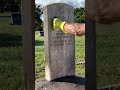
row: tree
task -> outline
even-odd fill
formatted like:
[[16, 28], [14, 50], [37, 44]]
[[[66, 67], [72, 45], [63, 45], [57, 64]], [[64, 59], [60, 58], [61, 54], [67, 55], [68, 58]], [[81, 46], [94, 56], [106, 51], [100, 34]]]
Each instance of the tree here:
[[5, 0], [0, 0], [0, 12], [3, 13], [4, 11], [3, 6], [4, 8], [5, 2]]
[[0, 12], [4, 12], [4, 10], [15, 12], [21, 11], [20, 10], [21, 4], [21, 0], [0, 0]]
[[14, 0], [16, 4], [19, 8], [20, 11], [21, 5], [21, 0]]
[[42, 9], [41, 5], [39, 5], [35, 4], [35, 20], [36, 30], [44, 31], [43, 30], [43, 22], [40, 18], [43, 13], [43, 9]]
[[80, 8], [82, 7], [78, 8], [75, 8], [74, 11], [74, 21], [80, 23], [85, 23], [85, 8]]

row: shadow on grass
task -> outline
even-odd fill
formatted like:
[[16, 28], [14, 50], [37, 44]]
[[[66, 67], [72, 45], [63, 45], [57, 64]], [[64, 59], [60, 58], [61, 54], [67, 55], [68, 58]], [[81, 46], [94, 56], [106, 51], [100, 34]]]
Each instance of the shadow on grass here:
[[35, 40], [35, 46], [43, 46], [44, 45], [44, 41]]
[[22, 35], [14, 35], [3, 33], [1, 34], [0, 35], [0, 47], [9, 47], [14, 46], [12, 47], [17, 46], [22, 46]]

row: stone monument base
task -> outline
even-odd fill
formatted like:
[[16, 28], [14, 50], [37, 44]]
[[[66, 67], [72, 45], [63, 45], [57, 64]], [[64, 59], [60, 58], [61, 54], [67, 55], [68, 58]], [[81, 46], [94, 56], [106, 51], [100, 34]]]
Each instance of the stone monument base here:
[[36, 90], [85, 90], [85, 78], [77, 76], [66, 76], [68, 77], [63, 77], [52, 81], [48, 81], [43, 78], [41, 81], [36, 84]]

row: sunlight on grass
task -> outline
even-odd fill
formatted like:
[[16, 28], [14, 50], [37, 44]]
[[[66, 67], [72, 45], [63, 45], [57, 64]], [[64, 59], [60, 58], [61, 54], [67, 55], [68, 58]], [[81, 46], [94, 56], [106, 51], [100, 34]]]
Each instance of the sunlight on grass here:
[[[35, 66], [36, 78], [36, 82], [40, 80], [40, 79], [44, 77], [45, 73], [45, 63], [44, 56], [45, 58], [44, 53], [45, 55], [44, 50], [44, 37], [40, 36], [40, 35], [39, 31], [36, 31], [35, 34], [35, 40], [36, 44], [35, 49]], [[84, 64], [82, 65], [78, 62], [84, 62], [85, 58], [85, 37], [84, 36], [82, 37], [76, 37], [75, 41], [76, 43], [75, 44], [76, 48], [75, 51], [76, 53], [75, 54], [76, 68], [76, 74], [79, 75], [84, 76], [85, 74], [85, 69]]]
[[45, 72], [44, 74], [45, 70], [45, 65], [44, 56], [45, 58], [44, 54], [45, 56], [44, 51], [44, 37], [41, 37], [39, 31], [35, 32], [35, 43], [36, 41], [35, 48], [35, 75], [36, 81], [37, 81], [44, 77], [45, 76]]
[[76, 66], [75, 64], [76, 70], [76, 74], [84, 77], [85, 75], [85, 37], [83, 36], [81, 37], [75, 37], [75, 60], [76, 64], [75, 62]]

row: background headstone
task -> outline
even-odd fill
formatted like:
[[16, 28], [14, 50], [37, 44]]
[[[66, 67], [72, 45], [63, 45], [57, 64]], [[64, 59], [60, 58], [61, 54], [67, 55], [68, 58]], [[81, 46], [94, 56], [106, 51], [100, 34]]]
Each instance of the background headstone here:
[[14, 12], [13, 14], [12, 12], [11, 19], [11, 24], [17, 25], [21, 25], [21, 13], [19, 12]]
[[66, 4], [60, 3], [55, 3], [44, 7], [43, 9], [44, 19], [44, 25], [45, 47], [45, 58], [46, 64], [45, 71], [46, 79], [50, 81], [54, 79], [55, 79], [66, 76], [74, 76], [75, 74], [75, 44], [74, 35], [68, 34], [63, 33], [60, 29], [56, 30], [53, 29], [52, 20], [53, 22], [54, 17], [57, 17], [61, 19], [69, 22], [73, 22], [74, 20], [74, 8], [71, 6]]

